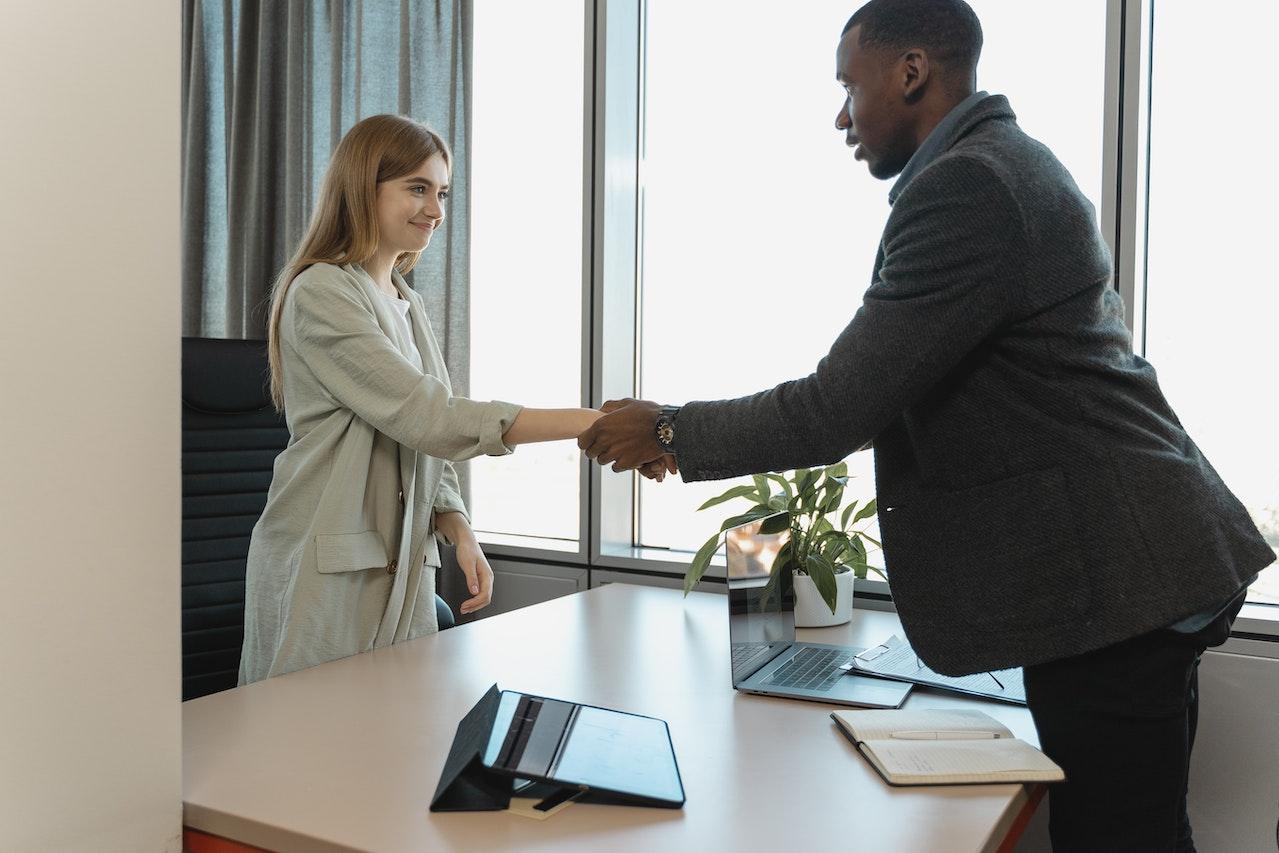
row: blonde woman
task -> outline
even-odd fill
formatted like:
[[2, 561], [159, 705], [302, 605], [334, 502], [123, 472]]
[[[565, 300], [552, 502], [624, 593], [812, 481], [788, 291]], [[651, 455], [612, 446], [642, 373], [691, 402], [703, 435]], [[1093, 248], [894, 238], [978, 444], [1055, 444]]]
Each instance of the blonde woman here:
[[285, 413], [291, 441], [277, 458], [266, 507], [253, 531], [247, 564], [245, 630], [239, 680], [243, 684], [438, 631], [434, 592], [439, 536], [452, 543], [472, 597], [460, 606], [465, 614], [489, 604], [493, 575], [470, 527], [452, 462], [484, 454], [505, 455], [517, 444], [575, 438], [600, 415], [591, 409], [531, 409], [504, 402], [479, 402], [455, 396], [421, 299], [403, 281], [445, 216], [452, 155], [440, 137], [419, 122], [383, 114], [358, 122], [338, 144], [324, 179], [315, 212], [299, 248], [275, 283], [269, 320], [269, 352], [272, 399]]

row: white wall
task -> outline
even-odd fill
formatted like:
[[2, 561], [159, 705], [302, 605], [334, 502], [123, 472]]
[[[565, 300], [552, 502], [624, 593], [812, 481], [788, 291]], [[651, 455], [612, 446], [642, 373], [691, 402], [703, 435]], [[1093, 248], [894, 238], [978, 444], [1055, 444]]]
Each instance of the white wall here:
[[179, 608], [179, 105], [181, 4], [172, 0], [93, 2], [9, 0], [0, 9], [0, 430], [0, 850], [164, 851], [181, 849]]
[[[1209, 652], [1204, 655], [1199, 672], [1201, 699], [1199, 727], [1192, 757], [1189, 810], [1197, 848], [1202, 851], [1231, 851], [1235, 853], [1274, 853], [1279, 844], [1279, 660], [1262, 655], [1276, 655], [1275, 644], [1233, 640], [1226, 646], [1240, 648], [1240, 652]], [[1250, 644], [1259, 654], [1241, 653]]]

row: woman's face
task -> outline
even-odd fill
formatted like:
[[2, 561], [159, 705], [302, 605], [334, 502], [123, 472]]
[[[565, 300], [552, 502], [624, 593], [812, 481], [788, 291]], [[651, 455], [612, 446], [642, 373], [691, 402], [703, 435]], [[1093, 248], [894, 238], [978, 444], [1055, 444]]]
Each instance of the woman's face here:
[[376, 207], [379, 232], [379, 251], [389, 253], [420, 252], [428, 246], [432, 235], [445, 216], [444, 203], [448, 196], [449, 184], [449, 172], [443, 157], [437, 154], [428, 158], [404, 176], [381, 182], [377, 188]]

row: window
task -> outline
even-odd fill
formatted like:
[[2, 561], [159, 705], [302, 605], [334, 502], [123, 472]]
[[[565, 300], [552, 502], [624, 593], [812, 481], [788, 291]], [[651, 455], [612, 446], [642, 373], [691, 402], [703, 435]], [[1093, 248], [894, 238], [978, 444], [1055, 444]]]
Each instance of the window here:
[[[647, 4], [642, 192], [640, 395], [669, 403], [740, 396], [810, 373], [857, 309], [870, 277], [878, 241], [889, 210], [886, 194], [893, 183], [875, 181], [851, 155], [833, 124], [844, 94], [834, 79], [834, 53], [842, 27], [856, 5], [839, 0], [816, 0], [788, 7], [787, 15], [752, 15], [739, 3], [652, 0]], [[977, 79], [981, 89], [1008, 96], [1023, 129], [1055, 150], [1097, 209], [1101, 209], [1106, 21], [1103, 3], [1084, 12], [1072, 4], [1029, 10], [1018, 0], [972, 0], [987, 37]], [[698, 513], [697, 506], [732, 483], [660, 484], [641, 482], [638, 542], [646, 546], [695, 551], [727, 513]], [[870, 452], [851, 456], [849, 496], [864, 500], [875, 490]]]
[[[1279, 548], [1279, 339], [1273, 331], [1279, 312], [1279, 276], [1275, 275], [1270, 245], [1274, 237], [1273, 196], [1279, 188], [1279, 168], [1265, 147], [1273, 121], [1244, 87], [1225, 85], [1202, 64], [1203, 46], [1236, 40], [1241, 19], [1251, 32], [1270, 32], [1279, 26], [1279, 5], [1228, 0], [1208, 15], [1180, 3], [1159, 3], [1154, 7], [1150, 77], [1150, 130], [1144, 320], [1144, 350], [1158, 371], [1161, 386], [1183, 424], [1232, 491], [1245, 504], [1271, 545]], [[1232, 57], [1231, 76], [1241, 80], [1265, 78], [1271, 64], [1265, 52], [1241, 51]], [[1270, 567], [1250, 590], [1250, 601], [1279, 605], [1279, 570]]]
[[[537, 407], [579, 406], [582, 397], [583, 69], [584, 28], [582, 0], [474, 0], [471, 298], [471, 396], [476, 399], [499, 399]], [[522, 446], [511, 456], [472, 460], [472, 508], [475, 525], [486, 541], [520, 541], [511, 537], [537, 537], [537, 546], [577, 551], [579, 538], [581, 454], [571, 441]]]

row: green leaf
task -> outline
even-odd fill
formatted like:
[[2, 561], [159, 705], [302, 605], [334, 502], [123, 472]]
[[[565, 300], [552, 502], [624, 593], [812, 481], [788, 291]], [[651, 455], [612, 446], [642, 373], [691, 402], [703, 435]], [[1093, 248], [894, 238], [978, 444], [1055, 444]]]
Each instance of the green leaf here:
[[801, 499], [800, 508], [802, 514], [812, 514], [817, 510], [818, 494], [816, 488], [811, 488], [800, 495]]
[[722, 494], [707, 501], [698, 508], [698, 512], [736, 498], [754, 494], [755, 490], [754, 485], [740, 485], [732, 488]]
[[848, 526], [850, 517], [859, 503], [855, 500], [846, 507], [841, 516], [841, 520], [840, 527], [846, 529]]
[[868, 575], [868, 571], [879, 575], [882, 580], [887, 580], [885, 572], [881, 569], [867, 563], [864, 559], [860, 560], [853, 559], [841, 564], [852, 570], [856, 578], [861, 579], [865, 579]]
[[849, 541], [851, 551], [859, 561], [865, 563], [867, 554], [865, 547], [857, 536]]
[[820, 554], [810, 554], [807, 560], [807, 571], [826, 604], [830, 607], [831, 613], [835, 614], [837, 599], [838, 589], [834, 571], [834, 566]]
[[774, 473], [769, 473], [764, 476], [780, 485], [786, 497], [789, 498], [794, 496], [794, 490], [791, 484], [785, 477], [780, 474]]
[[732, 527], [758, 520], [772, 515], [776, 512], [768, 507], [758, 507], [758, 506], [743, 514], [726, 519], [721, 525], [720, 532], [725, 531]]
[[877, 510], [876, 500], [873, 497], [853, 519], [854, 523], [875, 514]]
[[843, 538], [841, 534], [827, 539], [823, 542], [822, 553], [833, 563], [838, 563], [839, 559], [845, 551], [850, 547], [847, 539]]
[[768, 478], [762, 475], [757, 474], [752, 477], [756, 493], [758, 497], [755, 502], [762, 504], [767, 505], [771, 496], [771, 489]]
[[784, 495], [776, 494], [771, 497], [768, 503], [769, 507], [780, 512], [787, 512], [788, 504], [787, 499]]
[[836, 477], [846, 477], [848, 470], [848, 466], [847, 461], [842, 461], [834, 465], [829, 466], [825, 469], [825, 473], [829, 476]]
[[[828, 488], [825, 499], [821, 502], [821, 512], [828, 513], [836, 510], [842, 501], [844, 492], [844, 485], [838, 484], [833, 488]], [[835, 481], [827, 481], [829, 483]]]
[[760, 530], [760, 534], [773, 534], [782, 532], [788, 529], [790, 525], [790, 516], [784, 512], [780, 512], [765, 519], [762, 524]]
[[802, 498], [809, 498], [815, 491], [815, 485], [818, 478], [818, 474], [815, 470], [809, 469], [796, 470], [795, 476], [797, 494]]
[[716, 533], [702, 545], [694, 557], [686, 573], [684, 581], [684, 591], [685, 597], [698, 582], [705, 572], [713, 555], [718, 549], [720, 533]]

